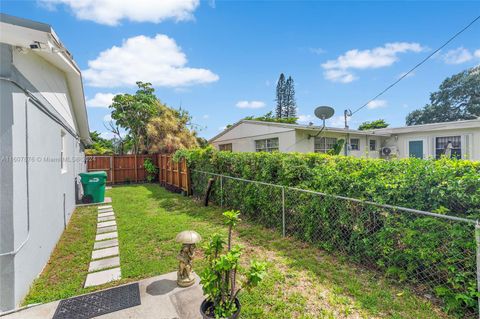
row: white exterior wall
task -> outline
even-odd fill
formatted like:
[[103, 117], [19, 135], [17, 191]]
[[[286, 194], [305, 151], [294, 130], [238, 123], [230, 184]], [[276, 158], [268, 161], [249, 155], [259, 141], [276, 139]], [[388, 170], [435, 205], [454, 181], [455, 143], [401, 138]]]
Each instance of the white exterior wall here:
[[409, 149], [408, 145], [410, 140], [423, 140], [424, 150], [424, 158], [435, 158], [435, 141], [436, 137], [457, 136], [461, 136], [462, 152], [462, 159], [480, 160], [480, 128], [472, 128], [468, 129], [445, 129], [433, 131], [416, 132], [412, 133], [392, 134], [392, 136], [385, 141], [385, 146], [396, 146], [398, 151], [398, 158], [409, 158]]
[[[308, 138], [309, 135], [316, 135], [319, 131], [297, 129], [265, 124], [241, 123], [211, 143], [218, 149], [221, 144], [232, 144], [232, 151], [237, 152], [255, 152], [255, 140], [273, 138], [279, 138], [279, 152], [299, 152], [303, 153], [314, 152], [314, 137]], [[366, 137], [365, 135], [350, 134], [350, 138], [358, 138], [360, 143], [360, 149], [357, 151], [353, 150], [349, 151], [349, 155], [357, 157], [369, 157], [378, 158], [380, 149], [382, 145], [382, 141], [380, 137], [376, 136], [370, 136]], [[346, 134], [344, 133], [323, 131], [321, 134], [322, 137], [332, 137], [346, 140]], [[377, 139], [377, 150], [373, 152], [369, 151], [369, 139]], [[343, 148], [341, 154], [345, 154]]]
[[[75, 179], [79, 173], [86, 170], [85, 159], [82, 147], [78, 139], [42, 111], [28, 99], [26, 94], [13, 84], [3, 81], [1, 85], [2, 113], [11, 116], [0, 119], [2, 132], [11, 132], [11, 140], [2, 140], [6, 147], [2, 149], [2, 158], [12, 158], [11, 166], [8, 173], [13, 175], [11, 179], [3, 172], [1, 201], [2, 211], [2, 222], [12, 216], [12, 228], [5, 227], [1, 237], [13, 241], [8, 250], [4, 248], [2, 252], [10, 251], [18, 248], [25, 242], [24, 246], [16, 253], [2, 257], [2, 278], [11, 278], [3, 287], [3, 298], [0, 311], [7, 310], [19, 305], [27, 293], [33, 280], [41, 273], [73, 212], [76, 204]], [[76, 133], [75, 119], [71, 110], [71, 102], [63, 72], [33, 54], [25, 54], [20, 59], [14, 49], [9, 51], [17, 56], [14, 60], [19, 63], [16, 67], [23, 70], [22, 74], [33, 86], [38, 85], [36, 95], [40, 92], [47, 100], [48, 107], [63, 115], [59, 118]], [[2, 61], [2, 68], [6, 73], [11, 70], [11, 74], [5, 74], [6, 78], [16, 74], [11, 62], [6, 59]], [[65, 134], [64, 147], [65, 168], [62, 172], [60, 160], [62, 147], [62, 134]], [[42, 87], [42, 79], [50, 83], [49, 87]], [[7, 200], [12, 204], [2, 206]], [[2, 53], [8, 53], [4, 45]]]
[[217, 139], [212, 144], [218, 149], [220, 144], [232, 144], [232, 151], [237, 152], [255, 152], [255, 140], [279, 137], [279, 150], [282, 152], [291, 152], [295, 151], [295, 130], [287, 128], [273, 126], [252, 124], [250, 123], [242, 123]]
[[[359, 139], [359, 150], [349, 150], [348, 155], [356, 157], [381, 158], [380, 152], [383, 147], [394, 147], [392, 155], [400, 158], [409, 158], [409, 140], [422, 140], [424, 144], [424, 158], [430, 158], [435, 157], [435, 141], [436, 137], [461, 136], [462, 154], [462, 159], [480, 160], [480, 120], [471, 121], [426, 125], [422, 126], [375, 130], [365, 134], [349, 131], [349, 139], [355, 138]], [[315, 138], [308, 136], [317, 134], [319, 130], [297, 125], [284, 125], [273, 123], [257, 123], [242, 122], [211, 142], [218, 149], [220, 144], [232, 144], [232, 151], [243, 152], [255, 152], [255, 140], [279, 137], [279, 152], [299, 152], [303, 153], [314, 152], [314, 144]], [[330, 128], [322, 132], [320, 136], [348, 140], [345, 132]], [[370, 152], [370, 140], [376, 140], [376, 150]], [[344, 150], [340, 154], [345, 154]], [[416, 132], [407, 132], [412, 130]]]
[[67, 83], [64, 72], [55, 67], [47, 61], [43, 59], [31, 51], [27, 51], [27, 53], [21, 53], [13, 49], [13, 64], [35, 87], [39, 92], [53, 107], [58, 113], [71, 127], [76, 128], [72, 108], [72, 104]]
[[[28, 165], [28, 199], [27, 195], [26, 161], [13, 162], [13, 190], [15, 247], [19, 246], [27, 237], [27, 200], [30, 210], [30, 239], [15, 257], [15, 300], [19, 303], [27, 293], [31, 283], [40, 273], [47, 262], [71, 215], [75, 208], [75, 177], [81, 172], [85, 171], [84, 156], [80, 149], [78, 140], [67, 132], [60, 126], [30, 103], [28, 103], [28, 155], [31, 160]], [[13, 157], [22, 158], [26, 156], [25, 95], [20, 93], [14, 95]], [[59, 161], [61, 150], [62, 132], [66, 133], [65, 138], [65, 156], [73, 160], [64, 161], [66, 169], [62, 172]]]

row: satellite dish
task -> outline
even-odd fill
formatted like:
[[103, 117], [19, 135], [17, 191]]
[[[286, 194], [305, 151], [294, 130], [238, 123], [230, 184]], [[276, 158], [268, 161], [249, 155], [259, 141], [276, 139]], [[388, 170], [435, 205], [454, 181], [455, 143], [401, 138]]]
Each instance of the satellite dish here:
[[314, 111], [315, 116], [322, 120], [323, 121], [323, 125], [320, 131], [315, 135], [308, 135], [308, 140], [312, 137], [318, 137], [322, 132], [325, 128], [325, 120], [330, 118], [334, 115], [334, 111], [335, 112], [333, 108], [328, 106], [318, 106]]
[[320, 106], [316, 108], [314, 112], [315, 116], [324, 121], [325, 120], [330, 118], [334, 115], [334, 111], [335, 112], [333, 108], [328, 106]]

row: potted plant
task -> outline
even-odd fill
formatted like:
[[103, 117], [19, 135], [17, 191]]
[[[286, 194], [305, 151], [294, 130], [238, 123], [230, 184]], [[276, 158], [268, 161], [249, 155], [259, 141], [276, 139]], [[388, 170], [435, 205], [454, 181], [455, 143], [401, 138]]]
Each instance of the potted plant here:
[[238, 245], [232, 246], [232, 230], [240, 220], [238, 211], [227, 211], [222, 214], [225, 218], [225, 223], [228, 227], [228, 240], [226, 243], [220, 234], [214, 234], [209, 242], [204, 247], [208, 265], [201, 275], [201, 282], [204, 294], [206, 298], [202, 303], [200, 309], [202, 315], [204, 319], [217, 318], [238, 318], [240, 312], [241, 306], [237, 297], [241, 289], [249, 291], [253, 287], [257, 286], [264, 276], [266, 272], [266, 263], [254, 261], [251, 262], [250, 267], [245, 273], [245, 277], [240, 288], [237, 285], [237, 274], [241, 270], [239, 264], [242, 247]]

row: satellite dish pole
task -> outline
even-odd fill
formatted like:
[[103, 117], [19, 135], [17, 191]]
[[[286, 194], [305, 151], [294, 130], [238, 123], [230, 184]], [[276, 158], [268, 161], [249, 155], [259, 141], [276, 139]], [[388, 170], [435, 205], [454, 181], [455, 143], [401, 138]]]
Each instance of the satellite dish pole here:
[[351, 110], [349, 109], [345, 109], [344, 112], [344, 119], [346, 134], [346, 140], [344, 149], [344, 153], [347, 157], [348, 153], [348, 149], [350, 146], [349, 132], [348, 117], [351, 117], [353, 114]]
[[308, 140], [312, 137], [318, 137], [322, 132], [325, 128], [325, 121], [333, 116], [335, 111], [332, 107], [326, 106], [320, 106], [315, 109], [314, 113], [316, 117], [322, 120], [322, 127], [319, 132], [315, 135], [308, 135]]

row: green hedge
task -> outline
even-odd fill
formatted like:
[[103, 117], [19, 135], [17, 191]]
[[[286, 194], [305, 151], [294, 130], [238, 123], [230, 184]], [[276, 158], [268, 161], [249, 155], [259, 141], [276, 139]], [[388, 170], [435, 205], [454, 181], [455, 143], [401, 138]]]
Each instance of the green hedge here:
[[[450, 312], [459, 315], [468, 315], [477, 312], [477, 302], [474, 228], [472, 224], [451, 221], [379, 208], [374, 206], [289, 190], [286, 194], [287, 234], [314, 244], [328, 251], [343, 254], [355, 262], [379, 269], [395, 280], [409, 282], [423, 293], [427, 291], [443, 300], [445, 308]], [[406, 159], [389, 161], [317, 154], [279, 153], [242, 153], [220, 152], [209, 148], [177, 152], [175, 158], [185, 157], [191, 169], [219, 173], [230, 176], [311, 190], [381, 203], [406, 207], [473, 219], [480, 217], [480, 163], [460, 160], [430, 160]], [[247, 217], [258, 221], [266, 226], [281, 230], [282, 223], [278, 189], [230, 180], [224, 180], [224, 193], [221, 199], [217, 181], [211, 198], [218, 203], [222, 200], [229, 206], [241, 210]], [[194, 193], [203, 194], [208, 176], [191, 171]]]

